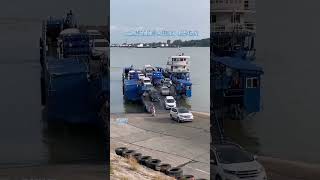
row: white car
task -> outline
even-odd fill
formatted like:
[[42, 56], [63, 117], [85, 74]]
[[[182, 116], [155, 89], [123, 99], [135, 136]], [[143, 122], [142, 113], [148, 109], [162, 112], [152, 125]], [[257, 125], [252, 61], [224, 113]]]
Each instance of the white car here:
[[174, 98], [175, 97], [170, 96], [166, 96], [164, 100], [165, 105], [165, 109], [169, 109], [177, 107], [176, 106], [176, 102]]
[[166, 96], [170, 95], [170, 89], [166, 86], [162, 86], [160, 92], [161, 90], [161, 95]]
[[146, 90], [151, 90], [152, 86], [152, 84], [150, 78], [146, 77], [145, 77], [142, 79], [143, 87], [144, 85]]
[[164, 86], [171, 87], [172, 83], [172, 81], [168, 78], [164, 78], [162, 82]]
[[263, 166], [257, 161], [255, 156], [248, 152], [238, 145], [231, 143], [226, 143], [222, 144], [213, 145], [212, 150], [213, 152], [211, 156], [211, 167], [212, 167], [210, 172], [213, 178], [214, 176], [216, 180], [267, 180], [266, 172]]
[[146, 85], [152, 85], [151, 82], [150, 78], [148, 77], [144, 77], [143, 79], [143, 83]]
[[139, 80], [143, 80], [145, 77], [146, 76], [142, 73], [140, 73], [138, 74]]
[[184, 108], [171, 108], [170, 112], [170, 116], [172, 120], [176, 120], [178, 123], [183, 122], [188, 122], [186, 121], [190, 122], [193, 121], [193, 115], [188, 109]]

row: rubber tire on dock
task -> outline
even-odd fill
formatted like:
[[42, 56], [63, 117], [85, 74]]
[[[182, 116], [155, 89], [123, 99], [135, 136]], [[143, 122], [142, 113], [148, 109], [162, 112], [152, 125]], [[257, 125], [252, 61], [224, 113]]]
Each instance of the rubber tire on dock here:
[[40, 79], [41, 93], [41, 105], [46, 105], [46, 93], [45, 90], [46, 92], [45, 85], [45, 80], [43, 76], [42, 75]]
[[115, 151], [117, 155], [123, 156], [123, 152], [129, 150], [125, 147], [118, 147], [120, 148], [116, 148]]
[[135, 153], [131, 155], [133, 156], [132, 157], [137, 160], [138, 163], [141, 159], [142, 155], [141, 153]]
[[165, 174], [166, 174], [169, 172], [167, 171], [171, 169], [171, 165], [169, 164], [161, 164], [160, 167], [160, 172], [164, 173]]
[[126, 150], [128, 151], [123, 151], [122, 155], [123, 153], [123, 157], [129, 158], [133, 156], [132, 155], [137, 151], [133, 150]]
[[154, 170], [159, 171], [160, 171], [160, 166], [161, 160], [157, 159], [152, 159], [148, 161], [146, 161], [146, 166]]
[[192, 175], [184, 175], [177, 178], [179, 180], [195, 180], [195, 177]]
[[175, 178], [182, 176], [183, 174], [183, 170], [182, 169], [178, 167], [173, 167], [175, 168], [172, 168], [168, 170], [168, 174], [166, 175], [173, 177], [177, 177]]
[[142, 156], [139, 162], [141, 165], [146, 165], [146, 162], [152, 159], [152, 157], [150, 156]]

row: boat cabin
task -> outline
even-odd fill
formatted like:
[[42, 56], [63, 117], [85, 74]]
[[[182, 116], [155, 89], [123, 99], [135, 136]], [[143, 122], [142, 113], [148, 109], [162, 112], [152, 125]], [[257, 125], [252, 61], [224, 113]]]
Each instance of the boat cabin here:
[[167, 62], [167, 66], [166, 70], [171, 73], [181, 73], [190, 72], [189, 66], [189, 62], [190, 56], [184, 56], [181, 55], [177, 56], [173, 56], [169, 57], [168, 61]]
[[247, 113], [260, 112], [260, 104], [261, 76], [263, 72], [262, 68], [256, 65], [249, 61], [244, 60], [240, 58], [230, 57], [215, 57], [212, 62], [213, 62], [212, 70], [213, 74], [212, 80], [214, 97], [214, 101], [222, 103], [222, 101], [224, 105], [239, 105], [243, 107]]

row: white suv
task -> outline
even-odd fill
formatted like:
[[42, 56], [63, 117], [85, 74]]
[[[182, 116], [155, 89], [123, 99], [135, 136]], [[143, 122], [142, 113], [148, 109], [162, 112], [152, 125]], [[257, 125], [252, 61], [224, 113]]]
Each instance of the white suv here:
[[189, 122], [193, 121], [193, 115], [188, 109], [184, 108], [172, 108], [170, 112], [170, 115], [171, 119], [176, 120], [178, 123], [183, 122], [189, 121]]
[[176, 106], [176, 102], [173, 96], [166, 96], [164, 100], [165, 105], [165, 109], [168, 109], [166, 110], [173, 108], [177, 107]]
[[211, 157], [211, 168], [210, 172], [212, 177], [215, 177], [215, 180], [267, 180], [266, 172], [263, 166], [257, 161], [255, 156], [246, 151], [238, 145], [230, 143], [226, 143], [224, 144], [220, 144], [214, 145], [212, 150]]

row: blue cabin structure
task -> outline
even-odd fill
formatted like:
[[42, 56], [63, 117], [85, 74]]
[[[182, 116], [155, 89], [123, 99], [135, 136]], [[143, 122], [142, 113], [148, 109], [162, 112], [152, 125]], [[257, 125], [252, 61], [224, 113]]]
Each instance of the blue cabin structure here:
[[139, 81], [139, 75], [137, 71], [131, 66], [132, 67], [127, 67], [123, 69], [123, 85], [122, 90], [123, 88], [123, 94], [126, 101], [131, 101], [133, 102], [142, 100], [141, 99], [142, 92], [142, 88]]
[[212, 61], [212, 75], [213, 77], [211, 82], [212, 84], [212, 89], [211, 91], [213, 99], [216, 105], [220, 105], [227, 109], [233, 117], [241, 119], [247, 114], [258, 112], [261, 110], [261, 104], [260, 100], [261, 92], [261, 76], [263, 72], [262, 68], [258, 66], [247, 60], [241, 58], [235, 57], [214, 57]]
[[155, 71], [152, 73], [152, 81], [153, 85], [157, 86], [162, 84], [162, 79], [163, 81], [164, 77], [162, 73], [163, 72]]

